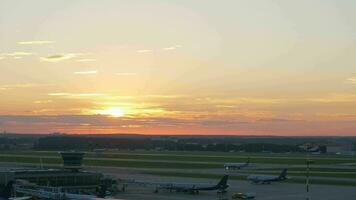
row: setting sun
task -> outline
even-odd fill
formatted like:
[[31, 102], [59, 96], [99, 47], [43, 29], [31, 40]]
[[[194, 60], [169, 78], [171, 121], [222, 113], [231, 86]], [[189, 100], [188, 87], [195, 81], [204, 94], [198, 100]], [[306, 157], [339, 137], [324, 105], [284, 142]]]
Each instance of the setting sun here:
[[107, 108], [109, 109], [101, 110], [97, 110], [96, 113], [99, 114], [104, 115], [108, 115], [114, 117], [122, 117], [124, 115], [124, 111], [120, 108]]

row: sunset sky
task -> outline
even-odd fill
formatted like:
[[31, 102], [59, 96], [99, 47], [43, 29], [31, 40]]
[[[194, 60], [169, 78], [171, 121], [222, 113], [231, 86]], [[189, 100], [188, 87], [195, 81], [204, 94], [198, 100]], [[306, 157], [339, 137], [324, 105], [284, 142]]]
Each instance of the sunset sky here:
[[263, 135], [356, 135], [356, 1], [350, 0], [220, 0], [112, 0], [96, 1], [64, 0], [56, 1], [40, 0], [26, 1], [0, 0], [0, 131], [24, 133], [48, 133], [55, 132], [78, 133], [131, 133], [154, 134], [212, 134]]

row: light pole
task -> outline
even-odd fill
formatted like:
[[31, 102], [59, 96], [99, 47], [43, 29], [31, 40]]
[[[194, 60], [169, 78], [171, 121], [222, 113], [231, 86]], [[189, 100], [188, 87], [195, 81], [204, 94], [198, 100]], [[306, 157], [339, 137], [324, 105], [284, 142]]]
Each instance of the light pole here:
[[310, 164], [314, 163], [313, 162], [313, 161], [309, 159], [309, 155], [307, 152], [306, 167], [306, 191], [307, 195], [306, 200], [309, 200], [309, 186], [310, 170]]

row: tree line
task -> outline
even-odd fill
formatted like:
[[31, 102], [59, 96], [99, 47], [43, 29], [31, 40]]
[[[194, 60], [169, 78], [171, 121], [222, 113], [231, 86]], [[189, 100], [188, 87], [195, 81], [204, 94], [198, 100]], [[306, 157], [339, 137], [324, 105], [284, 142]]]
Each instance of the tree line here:
[[212, 141], [208, 142], [199, 142], [199, 140], [191, 141], [183, 139], [169, 140], [157, 140], [149, 138], [117, 138], [95, 137], [71, 136], [49, 136], [47, 137], [39, 138], [37, 142], [34, 144], [33, 149], [38, 150], [84, 150], [88, 151], [102, 149], [138, 150], [157, 150], [180, 151], [214, 151], [229, 152], [233, 151], [256, 152], [273, 152], [277, 153], [286, 152], [299, 152], [303, 151], [296, 145], [263, 143], [245, 143], [241, 144], [237, 143], [230, 143], [227, 141], [220, 141], [216, 142]]

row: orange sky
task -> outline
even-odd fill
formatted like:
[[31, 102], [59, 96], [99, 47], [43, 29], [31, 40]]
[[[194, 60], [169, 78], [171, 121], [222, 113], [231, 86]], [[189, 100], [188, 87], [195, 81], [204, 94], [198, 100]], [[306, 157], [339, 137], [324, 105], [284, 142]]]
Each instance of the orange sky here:
[[159, 0], [137, 1], [69, 1], [48, 2], [44, 0], [16, 2], [5, 0], [0, 2], [0, 129], [8, 132], [35, 133], [63, 132], [70, 133], [131, 133], [154, 134], [204, 134], [273, 135], [356, 135], [356, 62], [354, 57], [356, 50], [356, 3], [349, 1], [334, 1], [330, 0], [316, 1], [251, 1], [227, 0], [223, 2], [202, 0], [192, 1], [188, 0], [166, 1]]

